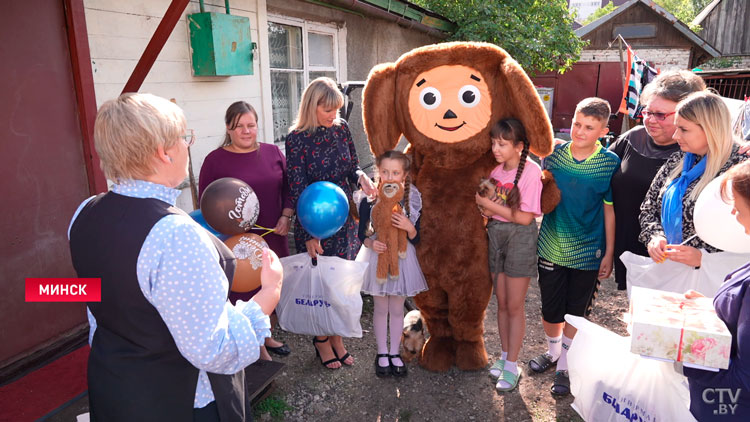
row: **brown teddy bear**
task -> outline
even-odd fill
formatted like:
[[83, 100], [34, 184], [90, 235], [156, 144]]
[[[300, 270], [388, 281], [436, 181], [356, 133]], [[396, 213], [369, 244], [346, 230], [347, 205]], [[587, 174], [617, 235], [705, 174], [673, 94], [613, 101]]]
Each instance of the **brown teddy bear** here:
[[543, 170], [541, 179], [543, 186], [540, 201], [541, 210], [543, 214], [549, 214], [554, 210], [561, 200], [561, 194], [553, 175], [549, 170]]
[[371, 221], [378, 240], [386, 244], [386, 251], [378, 255], [376, 274], [376, 281], [381, 284], [386, 283], [388, 274], [395, 278], [399, 277], [399, 258], [405, 259], [407, 246], [407, 232], [393, 226], [391, 219], [394, 212], [401, 213], [403, 208], [399, 203], [404, 196], [404, 188], [398, 183], [381, 183], [378, 190], [378, 199], [372, 209]]
[[430, 289], [414, 298], [431, 335], [423, 349], [420, 364], [428, 370], [445, 371], [454, 365], [464, 370], [481, 369], [488, 363], [483, 338], [483, 318], [492, 292], [487, 253], [487, 239], [481, 214], [476, 212], [474, 195], [477, 181], [486, 176], [497, 164], [491, 152], [490, 131], [492, 125], [501, 119], [516, 118], [524, 124], [532, 152], [539, 156], [551, 154], [553, 146], [551, 126], [533, 85], [521, 67], [502, 48], [486, 43], [453, 42], [421, 47], [404, 54], [394, 63], [379, 64], [371, 71], [363, 95], [363, 118], [371, 150], [376, 156], [395, 148], [402, 134], [411, 143], [407, 152], [412, 156], [412, 174], [423, 201], [417, 256]]

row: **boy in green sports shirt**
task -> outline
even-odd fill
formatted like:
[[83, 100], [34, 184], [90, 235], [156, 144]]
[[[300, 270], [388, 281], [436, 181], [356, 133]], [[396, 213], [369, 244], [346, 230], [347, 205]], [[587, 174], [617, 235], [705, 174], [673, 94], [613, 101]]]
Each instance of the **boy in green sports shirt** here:
[[582, 100], [577, 106], [571, 128], [571, 141], [557, 146], [552, 154], [544, 159], [542, 167], [552, 172], [561, 193], [561, 200], [555, 210], [544, 216], [540, 230], [538, 244], [538, 264], [543, 324], [548, 343], [548, 351], [530, 361], [529, 366], [534, 372], [544, 372], [557, 362], [557, 367], [551, 392], [556, 395], [566, 395], [570, 393], [567, 359], [567, 351], [576, 332], [575, 328], [564, 322], [564, 315], [588, 316], [600, 281], [610, 276], [613, 265], [615, 219], [610, 186], [611, 177], [619, 167], [620, 159], [597, 141], [607, 134], [610, 108], [606, 100], [594, 97]]

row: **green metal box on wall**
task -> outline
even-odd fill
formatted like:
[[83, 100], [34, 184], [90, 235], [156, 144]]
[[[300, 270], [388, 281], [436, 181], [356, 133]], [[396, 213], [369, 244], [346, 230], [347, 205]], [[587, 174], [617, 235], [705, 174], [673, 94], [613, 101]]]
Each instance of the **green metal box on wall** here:
[[192, 57], [193, 75], [198, 76], [216, 76], [253, 75], [253, 49], [255, 45], [251, 40], [249, 18], [227, 14], [206, 12], [188, 15], [190, 35], [190, 44], [192, 51]]

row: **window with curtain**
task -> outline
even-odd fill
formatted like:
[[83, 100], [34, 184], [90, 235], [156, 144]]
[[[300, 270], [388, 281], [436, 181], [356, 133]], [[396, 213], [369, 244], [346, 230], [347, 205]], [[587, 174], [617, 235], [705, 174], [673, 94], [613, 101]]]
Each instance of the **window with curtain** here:
[[338, 59], [337, 28], [301, 21], [288, 21], [281, 18], [268, 18], [268, 34], [270, 61], [271, 87], [274, 141], [278, 143], [283, 141], [296, 116], [303, 91], [309, 82], [319, 77], [326, 76], [338, 81]]

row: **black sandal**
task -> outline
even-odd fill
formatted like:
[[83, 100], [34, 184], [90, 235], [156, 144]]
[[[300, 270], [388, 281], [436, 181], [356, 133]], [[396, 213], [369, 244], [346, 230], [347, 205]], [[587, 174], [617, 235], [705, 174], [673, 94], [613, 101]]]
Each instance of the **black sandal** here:
[[[354, 364], [347, 364], [345, 361], [347, 358], [351, 356], [350, 353], [346, 352], [341, 358], [338, 358], [339, 361], [342, 365], [351, 366]], [[334, 354], [338, 357], [337, 353], [336, 352], [334, 348]]]
[[[396, 354], [397, 355], [388, 355], [390, 366], [391, 372], [393, 376], [400, 377], [406, 376], [408, 372], [407, 366], [403, 363], [403, 359], [401, 359], [400, 355]], [[402, 366], [394, 366], [391, 359], [398, 358], [402, 360]]]
[[[390, 365], [386, 366], [379, 366], [379, 358], [383, 357], [385, 358], [389, 358], [389, 354], [377, 354], [374, 365], [375, 365], [375, 373], [377, 377], [385, 377], [391, 374]], [[389, 361], [390, 364], [390, 358]]]
[[267, 350], [268, 351], [277, 355], [282, 356], [286, 356], [290, 354], [291, 353], [291, 349], [289, 347], [286, 343], [282, 343], [282, 345], [277, 347], [267, 346], [265, 346]]
[[346, 365], [347, 366], [352, 366], [353, 364], [348, 364], [344, 361], [351, 356], [349, 352], [347, 352], [341, 357], [339, 357], [337, 352], [335, 348], [334, 349], [332, 345], [332, 350], [337, 359], [342, 365], [342, 366]]
[[[315, 337], [313, 337], [312, 342], [316, 353], [316, 357], [320, 359], [323, 366], [329, 369], [333, 370], [338, 369], [338, 367], [334, 368], [328, 367], [329, 364], [334, 363], [339, 361], [339, 359], [335, 357], [331, 359], [327, 361], [323, 362], [320, 353], [318, 349], [315, 345], [317, 344], [315, 343], [324, 343], [328, 342], [329, 338], [330, 337], [326, 337], [325, 340], [319, 340]], [[335, 352], [334, 351], [334, 356], [335, 356]], [[333, 352], [333, 347], [332, 350]]]
[[569, 375], [567, 370], [560, 371], [556, 371], [554, 378], [554, 383], [550, 389], [552, 394], [558, 396], [566, 396], [570, 394], [570, 382]]
[[542, 373], [548, 370], [556, 361], [550, 360], [551, 356], [546, 353], [544, 353], [529, 361], [529, 366], [532, 371], [536, 373]]

